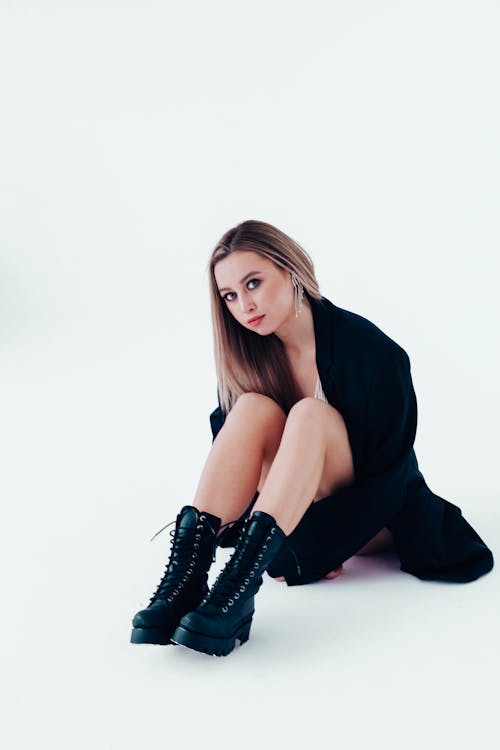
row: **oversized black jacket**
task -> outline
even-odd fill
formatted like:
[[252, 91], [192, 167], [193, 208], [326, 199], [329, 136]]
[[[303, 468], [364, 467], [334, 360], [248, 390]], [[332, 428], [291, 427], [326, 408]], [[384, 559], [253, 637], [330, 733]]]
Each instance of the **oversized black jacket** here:
[[[340, 308], [323, 296], [319, 301], [306, 293], [311, 305], [316, 343], [316, 364], [323, 389], [329, 403], [342, 414], [347, 428], [354, 464], [356, 492], [373, 493], [396, 510], [390, 524], [401, 563], [401, 569], [420, 578], [460, 582], [472, 581], [493, 568], [493, 554], [462, 515], [460, 508], [435, 494], [429, 489], [419, 468], [413, 447], [417, 424], [417, 404], [411, 376], [410, 360], [404, 349], [373, 323], [356, 313]], [[220, 404], [209, 416], [214, 441], [225, 420]], [[349, 492], [350, 487], [343, 487], [343, 493]]]

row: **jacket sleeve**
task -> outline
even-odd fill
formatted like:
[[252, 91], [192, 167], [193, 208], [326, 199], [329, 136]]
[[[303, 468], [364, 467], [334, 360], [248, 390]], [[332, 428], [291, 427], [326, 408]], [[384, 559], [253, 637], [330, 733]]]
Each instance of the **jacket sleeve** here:
[[217, 393], [218, 397], [218, 406], [211, 412], [209, 417], [212, 434], [212, 445], [218, 433], [222, 427], [225, 421], [227, 415], [221, 409], [219, 396]]
[[411, 376], [410, 360], [405, 350], [398, 346], [383, 353], [376, 365], [370, 389], [366, 411], [366, 428], [364, 450], [363, 477], [369, 479], [386, 474], [408, 460], [414, 444], [417, 425], [417, 404]]
[[383, 505], [387, 527], [393, 535], [402, 570], [424, 580], [438, 580], [458, 582], [472, 581], [493, 568], [493, 553], [462, 515], [458, 506], [432, 492], [419, 469], [413, 446], [417, 422], [417, 405], [411, 377], [409, 357], [400, 347], [378, 363], [367, 409], [369, 428], [366, 445], [366, 478], [363, 484], [365, 497], [375, 497], [374, 507]]

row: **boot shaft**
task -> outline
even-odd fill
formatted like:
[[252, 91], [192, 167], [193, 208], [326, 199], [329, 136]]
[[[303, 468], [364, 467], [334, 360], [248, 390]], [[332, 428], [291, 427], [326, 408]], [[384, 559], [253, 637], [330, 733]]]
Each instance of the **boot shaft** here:
[[213, 586], [197, 608], [183, 616], [172, 636], [172, 641], [209, 654], [226, 655], [233, 649], [237, 639], [241, 643], [248, 640], [254, 609], [254, 597], [262, 583], [262, 574], [287, 537], [276, 523], [273, 517], [263, 511], [255, 511], [245, 522], [234, 553], [216, 580]]
[[253, 584], [259, 587], [262, 582], [262, 574], [270, 564], [286, 539], [286, 536], [271, 515], [263, 511], [256, 511], [247, 518], [233, 556], [231, 562], [236, 572], [244, 573], [246, 578], [253, 579]]
[[219, 575], [210, 591], [205, 597], [202, 604], [207, 604], [225, 614], [238, 602], [238, 609], [246, 608], [250, 609], [253, 605], [253, 599], [263, 582], [262, 575], [285, 541], [286, 537], [271, 515], [263, 511], [255, 511], [245, 522], [234, 552]]
[[180, 591], [193, 585], [206, 587], [208, 576], [208, 571], [215, 558], [216, 538], [221, 522], [219, 517], [204, 511], [199, 511], [195, 506], [187, 505], [182, 508], [177, 517], [175, 529], [170, 532], [172, 537], [170, 557], [163, 578], [149, 603], [151, 603], [160, 597], [172, 602]]
[[216, 539], [221, 522], [220, 518], [205, 511], [199, 511], [195, 506], [187, 505], [180, 510], [176, 520], [176, 527], [174, 532], [172, 549], [169, 564], [183, 565], [187, 555], [191, 564], [194, 558], [197, 567], [208, 569], [215, 559]]

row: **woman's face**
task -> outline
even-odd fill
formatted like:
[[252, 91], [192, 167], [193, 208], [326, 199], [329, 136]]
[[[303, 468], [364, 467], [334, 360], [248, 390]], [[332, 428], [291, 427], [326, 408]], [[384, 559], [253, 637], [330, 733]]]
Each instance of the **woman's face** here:
[[[295, 318], [294, 293], [289, 271], [282, 269], [269, 259], [251, 250], [239, 250], [217, 262], [214, 268], [215, 279], [221, 296], [228, 310], [241, 325], [261, 335], [268, 335], [278, 329], [290, 318]], [[253, 326], [249, 321], [257, 316], [265, 316]]]

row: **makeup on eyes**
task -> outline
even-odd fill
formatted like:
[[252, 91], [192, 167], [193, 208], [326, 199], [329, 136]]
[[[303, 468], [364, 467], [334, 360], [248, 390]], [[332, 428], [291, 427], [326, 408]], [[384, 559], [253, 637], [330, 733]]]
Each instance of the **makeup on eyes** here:
[[[251, 288], [253, 289], [257, 288], [260, 284], [261, 283], [260, 279], [256, 278], [252, 278], [248, 280], [247, 284], [249, 284], [254, 281], [256, 281], [259, 283], [254, 287]], [[222, 297], [225, 301], [230, 302], [234, 300], [228, 300], [227, 297], [228, 294], [236, 294], [233, 292], [227, 292], [226, 294], [222, 295]]]

